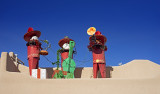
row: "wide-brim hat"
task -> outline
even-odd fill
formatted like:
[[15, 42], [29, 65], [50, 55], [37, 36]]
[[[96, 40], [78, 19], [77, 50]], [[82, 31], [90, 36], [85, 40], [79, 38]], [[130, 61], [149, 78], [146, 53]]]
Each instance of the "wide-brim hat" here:
[[100, 40], [100, 41], [103, 45], [107, 42], [107, 38], [103, 35], [96, 35], [92, 36], [90, 36], [89, 39], [91, 42], [93, 38], [95, 36], [96, 38], [96, 40]]
[[96, 40], [101, 40], [99, 42], [104, 45], [107, 41], [107, 38], [103, 35], [102, 35], [100, 31], [96, 31], [98, 32], [95, 32], [95, 35], [90, 36], [89, 40], [92, 41], [93, 37], [96, 37]]
[[67, 37], [66, 37], [62, 39], [58, 42], [58, 43], [61, 48], [62, 48], [63, 44], [68, 43], [68, 45], [70, 41], [75, 41]]
[[28, 31], [24, 36], [24, 40], [28, 42], [30, 41], [30, 40], [33, 36], [37, 36], [39, 38], [41, 34], [41, 32], [36, 30], [32, 30], [34, 29], [30, 27], [28, 30]]

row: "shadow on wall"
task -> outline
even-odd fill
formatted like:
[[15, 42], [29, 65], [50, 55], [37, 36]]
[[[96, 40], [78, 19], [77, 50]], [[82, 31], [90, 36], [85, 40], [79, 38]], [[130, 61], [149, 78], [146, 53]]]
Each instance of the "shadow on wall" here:
[[77, 78], [81, 78], [82, 72], [82, 70], [85, 68], [83, 67], [79, 68], [76, 68], [74, 74], [76, 79]]
[[[47, 78], [51, 79], [53, 74], [54, 70], [53, 68], [43, 68], [41, 69], [46, 69], [47, 74]], [[81, 78], [83, 68], [76, 68], [75, 71], [75, 78]]]
[[47, 78], [51, 79], [53, 74], [53, 68], [44, 68], [42, 69], [46, 69], [47, 74]]
[[114, 69], [110, 66], [107, 66], [106, 69], [106, 78], [112, 78], [111, 75], [113, 74], [111, 74], [113, 70]]
[[[106, 69], [106, 78], [111, 78], [111, 74], [113, 70], [114, 69], [110, 66], [107, 66]], [[98, 78], [102, 78], [101, 75], [100, 71], [98, 71], [98, 76], [97, 74]]]
[[[75, 73], [75, 78], [81, 78], [83, 69], [85, 68], [83, 67], [79, 68], [77, 68], [76, 67], [75, 72], [74, 75]], [[106, 78], [111, 78], [111, 74], [113, 70], [113, 68], [109, 66], [107, 66], [106, 69]], [[97, 74], [98, 78], [102, 78], [100, 72], [98, 70], [98, 76]]]
[[5, 63], [6, 63], [6, 71], [13, 72], [20, 72], [17, 64], [17, 67], [14, 62], [11, 57], [10, 57], [8, 53], [3, 53], [3, 58], [6, 58], [7, 62], [2, 62]]

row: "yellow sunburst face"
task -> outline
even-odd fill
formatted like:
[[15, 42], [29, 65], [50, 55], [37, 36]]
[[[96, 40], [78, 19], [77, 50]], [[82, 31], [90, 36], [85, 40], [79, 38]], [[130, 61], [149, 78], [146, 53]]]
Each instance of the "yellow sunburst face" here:
[[96, 28], [94, 27], [90, 27], [87, 31], [88, 36], [89, 35], [91, 35], [95, 34], [96, 30]]

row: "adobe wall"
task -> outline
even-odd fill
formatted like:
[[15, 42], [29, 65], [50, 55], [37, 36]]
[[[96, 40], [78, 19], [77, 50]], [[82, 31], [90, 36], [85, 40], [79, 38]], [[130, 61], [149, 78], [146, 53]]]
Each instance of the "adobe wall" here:
[[[150, 78], [158, 76], [160, 76], [160, 65], [159, 65], [148, 60], [134, 60], [126, 64], [120, 66], [106, 67], [106, 72], [107, 78]], [[23, 65], [19, 64], [18, 64], [14, 61], [13, 61], [11, 57], [15, 57], [14, 53], [12, 52], [9, 53], [9, 54], [6, 52], [2, 52], [1, 56], [0, 71], [18, 72], [21, 73], [28, 75], [29, 75], [29, 68]], [[75, 78], [93, 78], [93, 71], [92, 67], [84, 67], [82, 68], [76, 68], [75, 71]], [[47, 70], [48, 77], [46, 78], [52, 78], [53, 70], [54, 72], [55, 68], [43, 68]], [[100, 73], [98, 74], [98, 78], [101, 78]]]
[[19, 64], [18, 64], [10, 57], [14, 57], [15, 58], [16, 57], [13, 52], [8, 53], [6, 52], [2, 52], [1, 55], [0, 70], [0, 71], [7, 72], [5, 71], [12, 72], [20, 72], [25, 74], [29, 74], [28, 70], [29, 68], [23, 65]]
[[159, 78], [145, 79], [100, 79], [57, 79], [51, 80], [49, 79], [45, 80], [47, 79], [40, 80], [42, 79], [37, 79], [33, 78], [28, 75], [24, 75], [21, 73], [5, 72], [7, 73], [2, 73], [0, 76], [0, 93], [3, 94], [36, 94], [34, 93], [39, 94], [160, 94], [160, 80]]
[[1, 57], [1, 62], [0, 71], [6, 72], [4, 71], [15, 72], [19, 72], [18, 68], [17, 67], [12, 60], [7, 52], [2, 52]]
[[[20, 64], [16, 64], [11, 58], [12, 55], [13, 57], [13, 53], [9, 54], [5, 52], [4, 51], [1, 55], [0, 64], [0, 94], [29, 94], [27, 93], [33, 94], [37, 93], [38, 94], [51, 94], [49, 93], [57, 94], [61, 94], [65, 93], [70, 94], [105, 94], [109, 93], [110, 94], [160, 94], [160, 65], [159, 65], [147, 60], [134, 60], [128, 63], [121, 66], [107, 67], [107, 70], [108, 78], [114, 78], [112, 79], [60, 79], [53, 79], [55, 80], [47, 79], [38, 79], [38, 80], [34, 78], [29, 76], [29, 68]], [[75, 72], [75, 76], [79, 78], [91, 78], [92, 76], [92, 68], [76, 68]], [[54, 68], [47, 68], [48, 72], [53, 73]], [[117, 78], [122, 78], [120, 79], [115, 79]], [[134, 78], [135, 79], [130, 79], [130, 78]]]
[[160, 65], [157, 64], [151, 61], [147, 60], [134, 60], [130, 62], [121, 66], [117, 66], [113, 67], [113, 71], [111, 71], [111, 75], [112, 77], [110, 78], [150, 78], [155, 77], [159, 75], [160, 75]]

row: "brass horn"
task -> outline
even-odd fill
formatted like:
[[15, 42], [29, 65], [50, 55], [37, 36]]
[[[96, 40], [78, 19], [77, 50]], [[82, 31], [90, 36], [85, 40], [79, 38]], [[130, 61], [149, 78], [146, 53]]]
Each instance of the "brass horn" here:
[[91, 27], [87, 30], [87, 34], [90, 35], [94, 35], [96, 31], [96, 28], [95, 27]]

